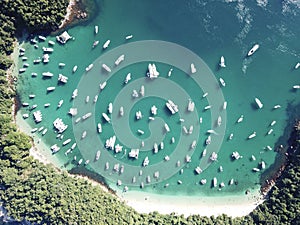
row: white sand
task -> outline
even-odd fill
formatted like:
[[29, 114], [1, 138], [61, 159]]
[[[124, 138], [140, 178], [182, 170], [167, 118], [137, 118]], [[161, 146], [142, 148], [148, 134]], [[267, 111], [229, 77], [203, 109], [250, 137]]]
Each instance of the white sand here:
[[245, 216], [255, 209], [257, 205], [261, 204], [264, 201], [258, 191], [247, 195], [239, 196], [211, 197], [189, 196], [166, 196], [155, 194], [146, 193], [135, 191], [129, 191], [125, 193], [118, 192], [118, 196], [128, 205], [132, 207], [137, 211], [141, 213], [147, 213], [157, 211], [162, 214], [169, 214], [173, 212], [179, 215], [183, 214], [185, 217], [189, 216], [193, 214], [198, 214], [202, 216], [217, 216], [223, 214], [227, 214], [228, 216], [237, 217]]

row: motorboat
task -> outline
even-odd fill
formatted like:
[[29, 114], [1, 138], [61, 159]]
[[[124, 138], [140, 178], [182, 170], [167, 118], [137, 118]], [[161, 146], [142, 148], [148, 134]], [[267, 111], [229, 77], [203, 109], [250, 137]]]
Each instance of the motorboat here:
[[98, 34], [99, 29], [98, 25], [95, 25], [94, 30], [95, 34]]
[[257, 98], [255, 98], [255, 101], [259, 109], [260, 107], [260, 110], [263, 106], [262, 102]]
[[75, 65], [72, 70], [73, 74], [74, 73], [77, 71], [78, 67], [79, 66]]
[[190, 65], [191, 69], [191, 73], [193, 74], [197, 72], [195, 65], [193, 63]]
[[120, 56], [119, 56], [115, 62], [116, 67], [117, 66], [123, 61], [124, 61], [125, 57], [125, 55], [123, 54]]
[[93, 67], [95, 65], [91, 64], [88, 66], [87, 66], [85, 70], [86, 70], [86, 72], [90, 71]]
[[247, 55], [248, 56], [250, 56], [254, 54], [259, 48], [260, 47], [259, 44], [255, 44], [250, 50]]
[[252, 138], [256, 137], [256, 132], [254, 132], [248, 136], [248, 139], [252, 139]]
[[219, 63], [220, 67], [225, 68], [226, 67], [225, 63], [225, 59], [224, 56], [221, 56], [220, 61], [220, 65]]
[[108, 40], [104, 43], [103, 48], [104, 49], [108, 48], [109, 45], [111, 41], [109, 40]]
[[134, 38], [133, 37], [133, 35], [128, 35], [124, 38], [127, 40]]
[[224, 80], [225, 79], [219, 78], [220, 83], [224, 88], [226, 85], [226, 84]]

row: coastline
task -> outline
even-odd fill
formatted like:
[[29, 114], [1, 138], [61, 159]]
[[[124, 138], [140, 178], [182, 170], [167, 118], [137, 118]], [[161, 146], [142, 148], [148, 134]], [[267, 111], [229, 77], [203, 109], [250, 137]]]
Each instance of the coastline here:
[[235, 196], [212, 197], [194, 196], [169, 196], [150, 193], [145, 193], [136, 191], [132, 191], [124, 192], [118, 191], [117, 194], [128, 206], [130, 206], [140, 213], [148, 213], [156, 211], [162, 214], [169, 214], [173, 212], [178, 215], [182, 214], [186, 217], [196, 214], [198, 214], [201, 216], [219, 216], [223, 214], [233, 217], [239, 217], [248, 215], [251, 212], [260, 204], [263, 203], [264, 199], [262, 195], [256, 190], [247, 195]]

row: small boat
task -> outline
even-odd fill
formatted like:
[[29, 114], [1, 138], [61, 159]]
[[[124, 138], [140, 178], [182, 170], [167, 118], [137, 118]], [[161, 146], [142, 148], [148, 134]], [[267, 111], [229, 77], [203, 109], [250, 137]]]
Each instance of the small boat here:
[[148, 163], [150, 162], [148, 156], [146, 156], [143, 162], [143, 167], [145, 167], [150, 164]]
[[74, 74], [77, 70], [78, 66], [76, 65], [75, 65], [72, 70], [72, 71]]
[[116, 67], [117, 66], [123, 61], [124, 61], [125, 57], [125, 55], [123, 54], [120, 56], [119, 56], [115, 62]]
[[273, 129], [270, 129], [267, 133], [267, 135], [271, 135], [269, 134], [273, 133]]
[[127, 84], [131, 79], [131, 73], [128, 73], [126, 76], [124, 83], [125, 84]]
[[193, 74], [197, 72], [197, 71], [194, 64], [193, 63], [190, 65], [191, 69], [191, 73]]
[[87, 66], [85, 70], [86, 70], [86, 72], [90, 71], [93, 67], [95, 65], [91, 64], [88, 66]]
[[52, 151], [52, 153], [55, 153], [59, 151], [60, 149], [60, 147], [56, 144], [55, 144], [50, 147]]
[[119, 110], [119, 115], [122, 116], [124, 115], [124, 109], [122, 105]]
[[71, 139], [67, 139], [67, 140], [63, 142], [63, 146], [64, 146], [70, 143], [71, 141]]
[[100, 90], [102, 90], [106, 87], [107, 83], [106, 81], [104, 82], [99, 84]]
[[82, 119], [85, 120], [89, 118], [89, 116], [90, 118], [92, 114], [93, 113], [89, 112], [82, 116]]
[[127, 40], [131, 39], [132, 37], [133, 39], [133, 35], [128, 35], [124, 38]]
[[45, 103], [44, 106], [46, 108], [50, 106], [50, 103]]
[[225, 59], [224, 56], [221, 56], [220, 61], [220, 65], [219, 63], [220, 67], [225, 68], [226, 67], [225, 63]]
[[95, 95], [93, 101], [93, 103], [96, 103], [98, 99], [98, 95]]
[[202, 153], [202, 157], [205, 157], [207, 153], [207, 149], [204, 149]]
[[255, 98], [255, 101], [258, 107], [258, 108], [262, 108], [263, 106], [262, 102], [257, 98]]
[[48, 43], [50, 45], [55, 45], [55, 42], [51, 40], [49, 40]]
[[37, 128], [33, 128], [31, 131], [31, 133], [33, 133], [37, 131], [39, 129]]
[[98, 161], [100, 157], [101, 153], [101, 151], [99, 149], [96, 153], [95, 157], [95, 161]]
[[106, 70], [107, 72], [111, 72], [111, 71], [110, 67], [105, 64], [102, 64], [102, 68]]
[[110, 119], [106, 113], [102, 113], [103, 118], [109, 123], [110, 123]]
[[226, 110], [227, 106], [227, 101], [224, 101], [223, 106], [223, 110]]
[[218, 157], [218, 154], [214, 152], [213, 152], [210, 157], [211, 162], [212, 161], [216, 161]]
[[260, 47], [259, 44], [255, 44], [250, 50], [247, 55], [248, 56], [250, 56], [254, 54], [259, 48]]
[[215, 176], [213, 179], [213, 187], [217, 187], [217, 178]]
[[248, 139], [252, 139], [252, 138], [256, 137], [256, 132], [254, 132], [248, 136]]
[[276, 123], [276, 121], [274, 119], [270, 124], [270, 126], [274, 126]]
[[234, 133], [231, 133], [228, 138], [230, 140], [232, 140], [234, 135], [232, 134]]
[[59, 63], [59, 67], [62, 67], [60, 68], [65, 67], [65, 63]]
[[296, 89], [300, 89], [300, 85], [294, 85], [293, 88]]
[[108, 113], [111, 114], [112, 114], [113, 110], [113, 106], [112, 103], [109, 103], [108, 109]]
[[95, 48], [99, 43], [99, 41], [97, 40], [95, 41], [94, 42], [92, 46], [92, 48]]
[[76, 98], [78, 94], [78, 89], [75, 89], [72, 94], [72, 99]]
[[206, 107], [205, 105], [204, 110], [207, 110], [211, 108], [213, 106], [209, 105], [207, 106]]
[[44, 72], [41, 74], [45, 77], [53, 77], [53, 73], [49, 72]]
[[37, 73], [33, 72], [31, 74], [32, 77], [36, 77], [37, 75]]
[[47, 90], [47, 92], [50, 92], [55, 90], [55, 87], [48, 87]]
[[203, 94], [202, 97], [203, 98], [207, 97], [208, 93], [207, 92]]
[[20, 70], [19, 68], [19, 73], [24, 73], [26, 70], [26, 68], [21, 68]]
[[45, 37], [41, 35], [38, 36], [39, 40], [44, 41], [46, 40], [46, 37]]
[[47, 132], [48, 131], [47, 128], [45, 128], [42, 133], [43, 137]]
[[295, 66], [294, 68], [297, 69], [300, 67], [300, 62], [298, 62]]
[[242, 122], [244, 118], [244, 115], [242, 115], [238, 118], [237, 123], [238, 123]]
[[81, 159], [78, 161], [78, 165], [80, 165], [83, 161], [83, 159]]
[[217, 120], [217, 125], [220, 126], [221, 126], [222, 120], [221, 116], [219, 116]]
[[45, 54], [46, 53], [51, 53], [55, 50], [52, 48], [48, 48], [44, 47], [42, 48]]
[[255, 172], [259, 172], [261, 170], [257, 168], [252, 168], [252, 171]]
[[221, 78], [219, 78], [219, 80], [222, 86], [225, 87], [226, 85], [225, 81]]
[[274, 109], [278, 109], [281, 108], [281, 105], [276, 105], [272, 108]]
[[102, 133], [102, 127], [101, 123], [98, 123], [97, 126], [98, 133]]
[[22, 59], [22, 61], [27, 61], [28, 58], [25, 56], [23, 56]]
[[104, 43], [103, 48], [104, 49], [108, 48], [109, 45], [111, 41], [109, 40], [108, 40]]
[[24, 103], [23, 101], [22, 106], [25, 107], [29, 106], [29, 103], [25, 102]]
[[168, 72], [168, 77], [170, 77], [172, 73], [173, 69], [172, 67]]
[[73, 143], [71, 147], [72, 150], [74, 150], [77, 144], [75, 143]]
[[34, 94], [30, 94], [29, 97], [30, 99], [35, 98], [35, 95]]
[[205, 142], [206, 146], [207, 145], [211, 144], [211, 136], [209, 135]]
[[95, 34], [98, 34], [99, 29], [98, 25], [95, 25], [94, 30]]
[[44, 128], [44, 126], [41, 126], [38, 130], [38, 132], [41, 132]]
[[48, 54], [44, 54], [42, 58], [43, 58], [43, 63], [48, 63], [49, 61], [50, 56]]
[[60, 108], [62, 105], [64, 101], [62, 100], [60, 100], [57, 106], [57, 108]]
[[85, 102], [88, 103], [90, 98], [89, 96], [86, 96]]
[[84, 139], [86, 137], [87, 133], [85, 130], [82, 134], [81, 139]]
[[34, 60], [33, 61], [34, 64], [39, 64], [42, 60], [39, 58]]

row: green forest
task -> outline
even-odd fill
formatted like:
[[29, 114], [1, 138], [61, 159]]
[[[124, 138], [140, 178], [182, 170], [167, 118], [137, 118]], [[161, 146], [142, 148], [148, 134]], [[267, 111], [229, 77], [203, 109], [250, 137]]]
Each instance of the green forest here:
[[29, 156], [29, 150], [31, 146], [30, 138], [18, 130], [13, 120], [13, 106], [16, 95], [14, 83], [9, 71], [13, 63], [10, 57], [18, 35], [25, 30], [29, 33], [48, 33], [57, 29], [65, 14], [68, 0], [41, 0], [37, 1], [27, 0], [2, 0], [0, 10], [0, 111], [0, 201], [7, 211], [9, 216], [17, 221], [28, 221], [34, 224], [145, 224], [300, 224], [300, 149], [299, 145], [300, 137], [300, 122], [290, 131], [291, 135], [290, 143], [294, 146], [288, 150], [286, 168], [269, 193], [264, 203], [247, 216], [239, 218], [232, 218], [225, 215], [214, 217], [202, 217], [195, 215], [186, 218], [182, 215], [162, 215], [157, 212], [146, 214], [140, 214], [117, 199], [113, 194], [105, 192], [98, 186], [92, 186], [88, 181], [70, 176], [66, 173], [50, 166], [46, 166]]

